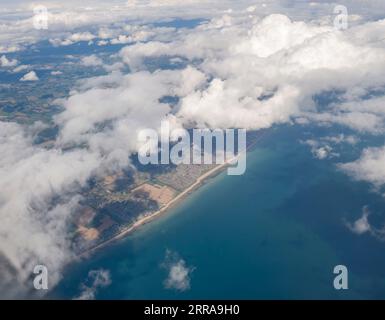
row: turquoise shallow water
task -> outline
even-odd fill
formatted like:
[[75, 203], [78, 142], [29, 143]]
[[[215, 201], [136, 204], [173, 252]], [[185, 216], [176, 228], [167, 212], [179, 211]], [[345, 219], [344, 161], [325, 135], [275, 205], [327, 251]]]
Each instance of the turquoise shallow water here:
[[[308, 147], [298, 142], [303, 136], [303, 131], [292, 127], [283, 127], [271, 131], [248, 156], [247, 173], [242, 176], [228, 176], [224, 173], [210, 181], [165, 216], [144, 227], [120, 242], [102, 250], [89, 259], [73, 265], [66, 270], [63, 280], [49, 297], [72, 298], [78, 296], [89, 271], [102, 268], [110, 271], [112, 284], [97, 291], [96, 298], [103, 299], [300, 299], [385, 298], [385, 263], [384, 244], [369, 235], [356, 236], [346, 228], [344, 220], [353, 221], [358, 218], [364, 205], [369, 205], [378, 210], [385, 207], [384, 198], [372, 192], [367, 184], [353, 181], [337, 170], [333, 160], [320, 161], [313, 159]], [[183, 292], [165, 288], [164, 283], [168, 272], [162, 267], [167, 249], [176, 253], [195, 269], [191, 274], [190, 289]], [[349, 269], [349, 291], [336, 291], [333, 287], [333, 266], [344, 263]]]

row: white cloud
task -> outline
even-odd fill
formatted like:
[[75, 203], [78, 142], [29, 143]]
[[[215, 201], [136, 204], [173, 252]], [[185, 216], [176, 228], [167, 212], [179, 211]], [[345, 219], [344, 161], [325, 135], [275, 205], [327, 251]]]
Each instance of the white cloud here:
[[90, 41], [94, 39], [95, 39], [95, 35], [94, 35], [89, 32], [84, 32], [82, 33], [75, 33], [71, 35], [68, 39], [71, 41], [75, 42], [86, 41]]
[[15, 45], [5, 46], [0, 45], [0, 53], [11, 53], [16, 52], [21, 50], [20, 46]]
[[165, 260], [162, 265], [168, 272], [168, 275], [164, 282], [165, 288], [169, 289], [173, 289], [179, 291], [185, 291], [190, 289], [191, 285], [191, 274], [195, 269], [187, 266], [185, 261], [182, 259], [175, 253], [168, 250], [166, 254]]
[[12, 70], [13, 73], [19, 73], [25, 70], [30, 68], [30, 66], [28, 65], [21, 65], [17, 67]]
[[314, 156], [318, 159], [321, 160], [322, 160], [328, 157], [330, 152], [332, 151], [331, 147], [327, 146], [323, 147], [321, 147], [313, 151]]
[[354, 145], [358, 143], [360, 139], [355, 136], [351, 135], [339, 134], [340, 135], [323, 137], [321, 138], [323, 141], [327, 141], [336, 144], [347, 143], [351, 145]]
[[339, 166], [342, 170], [357, 180], [361, 180], [370, 182], [376, 187], [381, 187], [385, 182], [385, 147], [381, 147], [379, 148], [368, 148], [364, 149], [362, 153], [360, 158], [355, 161], [347, 163], [341, 164]]
[[103, 68], [108, 72], [117, 72], [125, 68], [125, 65], [121, 62], [118, 62], [114, 63], [110, 65], [103, 65]]
[[[0, 162], [0, 221], [0, 252], [14, 274], [10, 279], [2, 278], [0, 282], [12, 282], [14, 287], [25, 282], [31, 275], [34, 266], [42, 263], [48, 267], [50, 277], [49, 281], [52, 286], [60, 279], [61, 269], [72, 257], [71, 245], [67, 232], [67, 224], [73, 211], [78, 208], [79, 197], [78, 192], [98, 166], [100, 160], [97, 155], [89, 153], [85, 150], [76, 150], [64, 152], [59, 149], [46, 150], [33, 145], [33, 136], [18, 125], [13, 123], [0, 122], [0, 151], [2, 155]], [[60, 196], [53, 204], [52, 199], [56, 196]]]
[[49, 40], [52, 45], [57, 46], [66, 46], [71, 45], [78, 42], [88, 42], [96, 38], [97, 37], [89, 32], [83, 32], [81, 33], [76, 33], [72, 34], [66, 38], [64, 39], [57, 38]]
[[6, 1], [0, 14], [0, 52], [12, 52], [20, 50], [41, 40], [50, 40], [52, 44], [57, 46], [68, 45], [81, 41], [90, 41], [97, 36], [88, 30], [99, 27], [103, 28], [110, 25], [126, 24], [127, 20], [134, 21], [139, 19], [141, 24], [171, 17], [195, 17], [199, 16], [210, 17], [221, 11], [223, 7], [234, 4], [227, 0], [201, 1], [197, 0], [187, 1], [139, 1], [134, 5], [129, 5], [123, 0], [114, 0], [108, 2], [97, 0], [90, 0], [81, 2], [70, 0], [64, 3], [54, 0], [43, 0], [38, 3], [48, 8], [48, 29], [37, 33], [34, 27], [33, 4], [15, 0], [11, 2]]
[[380, 241], [385, 241], [385, 226], [379, 227], [377, 227], [370, 223], [369, 218], [371, 214], [371, 213], [368, 206], [364, 206], [362, 210], [362, 216], [355, 221], [354, 223], [346, 222], [346, 225], [349, 230], [354, 233], [358, 235], [361, 235], [368, 234]]
[[39, 79], [36, 73], [34, 72], [36, 71], [30, 71], [30, 72], [24, 75], [20, 80], [21, 81], [38, 81]]
[[[160, 129], [160, 121], [165, 118], [174, 119], [174, 115], [170, 114], [171, 109], [170, 105], [158, 101], [164, 96], [178, 94], [188, 94], [201, 84], [204, 76], [191, 66], [184, 70], [167, 71], [158, 71], [152, 74], [146, 71], [123, 75], [117, 71], [108, 76], [92, 78], [82, 84], [84, 91], [76, 93], [63, 102], [64, 112], [55, 117], [55, 121], [61, 128], [59, 138], [61, 144], [70, 144], [87, 143], [90, 149], [107, 155], [119, 154], [126, 155], [122, 159], [126, 164], [129, 153], [137, 150], [138, 145], [136, 139], [138, 130], [146, 128]], [[112, 122], [112, 126], [107, 130], [99, 125], [107, 121]]]
[[[272, 15], [262, 19], [252, 19], [246, 22], [238, 18], [228, 19], [219, 25], [214, 20], [195, 29], [176, 35], [173, 42], [152, 41], [144, 43], [139, 43], [123, 48], [120, 53], [123, 60], [133, 71], [145, 68], [143, 62], [146, 57], [168, 56], [172, 59], [176, 57], [183, 57], [189, 60], [203, 59], [203, 63], [199, 67], [206, 77], [214, 79], [203, 89], [181, 97], [179, 116], [203, 126], [222, 127], [266, 128], [275, 123], [289, 122], [296, 116], [301, 116], [313, 121], [328, 123], [337, 123], [362, 132], [381, 133], [383, 129], [383, 118], [373, 108], [369, 111], [362, 108], [347, 110], [345, 105], [335, 104], [333, 109], [316, 112], [309, 102], [315, 94], [336, 87], [347, 90], [360, 87], [365, 89], [370, 86], [385, 84], [381, 75], [385, 70], [385, 62], [382, 58], [385, 54], [385, 49], [357, 40], [358, 34], [363, 29], [353, 29], [346, 33], [335, 31], [333, 27], [301, 22], [294, 22], [282, 15]], [[366, 28], [374, 28], [371, 22]], [[380, 20], [377, 25], [383, 25]]]
[[103, 61], [98, 57], [95, 55], [92, 55], [84, 57], [81, 60], [81, 62], [83, 65], [88, 67], [93, 66], [101, 66], [103, 65]]
[[126, 44], [132, 42], [133, 42], [133, 40], [131, 36], [124, 35], [120, 35], [116, 38], [111, 40], [110, 43], [113, 44]]
[[333, 148], [330, 146], [324, 143], [320, 143], [319, 141], [309, 139], [303, 142], [311, 147], [311, 151], [314, 157], [320, 160], [323, 160], [331, 157], [335, 157], [339, 156], [337, 153], [333, 152]]
[[76, 299], [77, 300], [91, 300], [95, 299], [95, 297], [99, 289], [104, 288], [110, 285], [111, 283], [111, 276], [109, 270], [100, 269], [98, 270], [92, 270], [88, 273], [88, 277], [86, 281], [89, 283], [84, 283], [80, 286], [82, 291], [80, 294]]
[[101, 40], [97, 42], [97, 45], [100, 46], [104, 46], [108, 45], [109, 42], [105, 40]]
[[0, 67], [4, 67], [8, 68], [11, 67], [15, 67], [18, 63], [19, 62], [15, 59], [13, 59], [9, 60], [5, 55], [2, 55], [0, 58]]
[[363, 213], [361, 218], [357, 219], [353, 224], [349, 223], [347, 223], [348, 228], [354, 233], [358, 234], [359, 235], [367, 233], [372, 231], [372, 228], [369, 223], [368, 218], [370, 214], [370, 213], [367, 206], [366, 205], [363, 209]]
[[[334, 17], [332, 13], [335, 6], [335, 1], [327, 1], [317, 2], [317, 6], [310, 7], [309, 2], [296, 2], [294, 6], [292, 1], [234, 0], [190, 0], [186, 1], [172, 0], [140, 0], [136, 1], [114, 0], [107, 2], [99, 0], [78, 1], [70, 0], [64, 3], [56, 0], [43, 0], [38, 3], [48, 8], [48, 29], [43, 32], [37, 32], [33, 27], [33, 4], [25, 0], [10, 1], [6, 0], [3, 4], [3, 9], [0, 13], [0, 52], [14, 52], [40, 40], [46, 40], [51, 39], [55, 45], [67, 45], [73, 43], [68, 37], [74, 33], [83, 33], [95, 27], [104, 28], [109, 25], [123, 23], [128, 20], [134, 21], [140, 16], [141, 24], [170, 17], [183, 18], [208, 18], [219, 17], [224, 11], [238, 15], [242, 13], [255, 17], [265, 16], [274, 13], [284, 14], [294, 19], [316, 20], [330, 24]], [[341, 0], [338, 4], [344, 4], [348, 6], [351, 19], [357, 17], [371, 20], [385, 15], [385, 8], [379, 0], [367, 0], [345, 1]], [[256, 7], [254, 11], [245, 11], [251, 6]]]

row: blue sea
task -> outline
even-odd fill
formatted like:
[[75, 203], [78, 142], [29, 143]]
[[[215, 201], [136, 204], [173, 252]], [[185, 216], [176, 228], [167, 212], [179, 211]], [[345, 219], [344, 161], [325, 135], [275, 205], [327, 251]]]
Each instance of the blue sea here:
[[[385, 244], [368, 234], [358, 235], [351, 232], [346, 226], [347, 221], [353, 222], [361, 216], [363, 206], [368, 205], [379, 222], [384, 215], [385, 202], [381, 195], [375, 193], [367, 183], [354, 181], [338, 169], [337, 163], [355, 160], [360, 154], [361, 146], [339, 146], [340, 157], [321, 161], [313, 157], [308, 146], [300, 141], [316, 136], [330, 135], [333, 129], [312, 128], [296, 126], [280, 126], [269, 130], [253, 151], [248, 153], [246, 174], [239, 176], [228, 176], [225, 172], [212, 179], [164, 216], [149, 224], [117, 243], [102, 249], [89, 258], [73, 264], [67, 268], [60, 283], [50, 294], [49, 298], [71, 299], [79, 296], [90, 271], [103, 269], [109, 271], [111, 283], [98, 289], [95, 294], [95, 299], [352, 299], [385, 298]], [[183, 259], [191, 270], [189, 288], [179, 290], [165, 287], [168, 270], [163, 266], [168, 251]], [[336, 291], [333, 285], [333, 267], [341, 264], [348, 268], [349, 289]]]

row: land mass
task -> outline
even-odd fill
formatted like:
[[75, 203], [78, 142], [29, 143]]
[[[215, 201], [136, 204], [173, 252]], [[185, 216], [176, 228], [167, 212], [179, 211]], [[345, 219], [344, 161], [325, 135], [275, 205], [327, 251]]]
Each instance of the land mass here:
[[[162, 205], [158, 210], [139, 216], [129, 225], [121, 229], [107, 239], [103, 240], [91, 247], [89, 247], [79, 253], [79, 257], [85, 257], [102, 248], [125, 237], [139, 228], [166, 213], [169, 209], [173, 207], [194, 191], [202, 186], [206, 180], [218, 174], [228, 167], [232, 163], [242, 156], [246, 156], [246, 153], [263, 137], [264, 132], [251, 139], [253, 140], [246, 148], [245, 152], [237, 154], [234, 158], [230, 159], [223, 164], [215, 165], [211, 165], [210, 169], [205, 171], [198, 176], [193, 183], [186, 187], [178, 193], [176, 190], [168, 185], [161, 186], [156, 184], [151, 184], [147, 182], [131, 190], [131, 193], [135, 194], [135, 192], [143, 192], [146, 196], [156, 200]], [[93, 228], [92, 231], [84, 234], [93, 234]]]

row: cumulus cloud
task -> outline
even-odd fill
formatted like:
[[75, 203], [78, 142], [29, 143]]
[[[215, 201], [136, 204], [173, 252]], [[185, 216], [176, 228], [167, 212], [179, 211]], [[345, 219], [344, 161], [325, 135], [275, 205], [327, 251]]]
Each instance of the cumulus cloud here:
[[[49, 269], [50, 283], [54, 285], [60, 278], [60, 272], [63, 265], [68, 262], [72, 255], [70, 242], [68, 236], [67, 224], [72, 213], [77, 209], [80, 198], [77, 193], [98, 166], [99, 162], [98, 157], [84, 150], [76, 150], [65, 152], [59, 149], [46, 150], [33, 145], [33, 135], [17, 124], [0, 122], [0, 151], [2, 155], [0, 162], [0, 174], [2, 178], [0, 182], [0, 217], [2, 222], [0, 226], [0, 251], [7, 264], [14, 275], [10, 278], [1, 278], [2, 282], [13, 281], [13, 286], [17, 286], [15, 280], [23, 284], [30, 276], [35, 265], [43, 263]], [[52, 202], [53, 197], [57, 197], [56, 201]]]
[[340, 144], [355, 145], [357, 144], [359, 140], [356, 136], [352, 135], [338, 134], [339, 135], [331, 136], [320, 137], [317, 139], [308, 139], [300, 142], [309, 146], [314, 157], [320, 160], [339, 157], [340, 155], [339, 153], [334, 151], [334, 148]]
[[358, 234], [359, 235], [369, 232], [371, 232], [372, 228], [368, 220], [368, 218], [370, 214], [369, 210], [367, 206], [365, 206], [362, 211], [363, 211], [362, 217], [361, 217], [354, 222], [353, 224], [349, 223], [347, 223], [348, 228], [354, 233]]
[[19, 80], [23, 82], [28, 81], [38, 81], [39, 79], [36, 73], [34, 72], [36, 71], [30, 71], [30, 72], [24, 75], [24, 76]]
[[0, 45], [0, 53], [11, 53], [16, 52], [21, 50], [21, 47], [16, 45], [12, 45], [6, 46]]
[[185, 291], [190, 289], [191, 283], [191, 274], [194, 270], [194, 268], [188, 267], [185, 261], [176, 253], [168, 250], [166, 254], [165, 260], [162, 265], [168, 272], [168, 275], [164, 282], [165, 288], [169, 289], [173, 289], [179, 291]]
[[64, 39], [51, 39], [49, 40], [52, 45], [57, 46], [66, 46], [71, 45], [78, 42], [88, 42], [93, 40], [97, 37], [89, 32], [84, 32], [82, 33], [76, 33], [72, 34], [66, 38]]
[[101, 66], [103, 65], [103, 61], [98, 57], [96, 55], [92, 55], [90, 56], [84, 57], [81, 59], [81, 63], [85, 66], [89, 67], [92, 66]]
[[360, 158], [352, 162], [341, 164], [339, 164], [339, 168], [357, 180], [367, 181], [373, 184], [377, 188], [378, 188], [385, 184], [385, 147], [375, 148], [365, 148], [362, 153]]
[[79, 2], [74, 0], [63, 2], [52, 0], [43, 0], [38, 3], [47, 7], [48, 11], [48, 29], [43, 32], [36, 32], [34, 25], [34, 8], [36, 4], [31, 3], [25, 0], [13, 1], [7, 1], [3, 5], [3, 9], [0, 13], [0, 52], [4, 53], [22, 50], [30, 45], [43, 40], [50, 40], [53, 45], [58, 46], [70, 45], [80, 41], [92, 41], [97, 35], [89, 31], [97, 26], [102, 27], [109, 25], [124, 25], [128, 20], [135, 21], [139, 16], [141, 24], [171, 17], [210, 17], [217, 14], [227, 7], [236, 5], [230, 0], [218, 0], [204, 1], [200, 0], [178, 1], [169, 1], [139, 0], [132, 5], [123, 0], [112, 0], [107, 3], [100, 0], [91, 0]]
[[[156, 34], [156, 31], [146, 30], [140, 30], [132, 32], [130, 35], [119, 35], [119, 36], [115, 38], [110, 40], [111, 45], [112, 44], [125, 44], [129, 43], [146, 41], [147, 40]], [[157, 32], [159, 32], [158, 29]]]
[[26, 70], [30, 68], [30, 66], [28, 65], [21, 65], [19, 66], [18, 66], [11, 71], [14, 73], [19, 73]]
[[105, 46], [109, 44], [109, 42], [105, 40], [101, 40], [97, 42], [97, 45], [100, 46]]
[[338, 153], [334, 152], [332, 147], [324, 142], [321, 143], [320, 141], [310, 139], [303, 142], [303, 143], [308, 145], [311, 147], [311, 151], [314, 157], [320, 160], [322, 160], [333, 157], [338, 157], [339, 155]]
[[325, 146], [314, 150], [313, 153], [314, 156], [318, 159], [322, 160], [328, 157], [330, 152], [331, 152], [332, 148], [329, 146]]
[[79, 300], [94, 300], [96, 295], [99, 290], [108, 286], [112, 283], [111, 278], [110, 272], [108, 270], [101, 269], [97, 270], [92, 270], [88, 273], [88, 277], [85, 282], [86, 283], [81, 284], [81, 289], [82, 291], [79, 296], [74, 299]]
[[0, 67], [6, 67], [4, 68], [15, 67], [18, 63], [19, 62], [15, 59], [9, 59], [4, 55], [3, 54], [0, 58]]
[[[218, 127], [240, 127], [252, 129], [267, 128], [276, 123], [291, 122], [293, 118], [301, 116], [308, 120], [323, 123], [337, 123], [362, 132], [381, 133], [383, 129], [383, 114], [374, 108], [364, 107], [347, 109], [348, 103], [344, 105], [336, 103], [330, 108], [323, 110], [316, 110], [311, 97], [335, 87], [348, 92], [359, 87], [365, 91], [369, 86], [384, 84], [381, 75], [385, 70], [385, 64], [382, 58], [385, 53], [384, 48], [365, 43], [357, 39], [362, 28], [344, 33], [335, 30], [332, 25], [326, 26], [309, 23], [291, 21], [288, 17], [275, 14], [262, 19], [252, 19], [247, 22], [238, 18], [230, 19], [226, 15], [222, 18], [225, 22], [218, 24], [217, 19], [182, 34], [177, 34], [174, 41], [170, 42], [153, 41], [131, 45], [121, 50], [120, 55], [131, 70], [140, 70], [145, 68], [145, 59], [166, 56], [171, 58], [182, 57], [190, 61], [203, 60], [199, 67], [206, 77], [212, 79], [205, 87], [181, 98], [178, 115], [201, 126]], [[353, 98], [345, 95], [346, 102]], [[366, 28], [373, 29], [371, 22]], [[364, 97], [355, 97], [360, 102]]]
[[360, 235], [368, 234], [380, 241], [385, 241], [385, 226], [379, 227], [374, 226], [374, 225], [369, 222], [369, 218], [372, 213], [370, 211], [368, 206], [364, 206], [362, 209], [362, 216], [355, 221], [353, 222], [355, 223], [346, 222], [346, 225], [349, 230], [355, 234]]
[[[119, 155], [115, 159], [125, 163], [130, 152], [137, 151], [138, 146], [136, 139], [138, 130], [149, 128], [159, 129], [161, 119], [168, 119], [173, 122], [178, 122], [174, 115], [170, 113], [172, 110], [170, 105], [160, 102], [161, 97], [183, 93], [188, 94], [203, 82], [204, 76], [193, 68], [189, 67], [184, 70], [166, 71], [158, 71], [153, 74], [145, 71], [124, 75], [120, 73], [113, 73], [108, 76], [90, 79], [83, 85], [84, 91], [76, 93], [63, 102], [64, 112], [55, 117], [55, 121], [61, 128], [59, 138], [60, 143], [67, 144], [87, 143], [90, 149], [113, 158]], [[100, 125], [108, 121], [113, 124], [107, 128]]]
[[[109, 25], [123, 23], [128, 20], [135, 21], [139, 16], [143, 22], [151, 22], [158, 19], [165, 19], [170, 17], [187, 18], [194, 17], [207, 18], [218, 17], [225, 11], [237, 14], [242, 13], [254, 16], [264, 16], [274, 12], [284, 14], [293, 18], [299, 17], [308, 21], [314, 19], [330, 24], [334, 18], [333, 12], [335, 1], [296, 2], [294, 6], [292, 1], [238, 0], [190, 0], [186, 1], [172, 0], [140, 0], [136, 1], [114, 0], [108, 2], [97, 0], [91, 0], [79, 2], [74, 0], [63, 2], [55, 0], [43, 0], [38, 3], [48, 8], [48, 22], [49, 28], [43, 32], [38, 32], [33, 28], [34, 16], [34, 4], [24, 0], [10, 1], [6, 0], [0, 13], [0, 52], [6, 53], [21, 50], [31, 44], [43, 40], [52, 40], [54, 45], [68, 45], [77, 41], [76, 36], [71, 39], [71, 34], [80, 34], [85, 33], [95, 26], [103, 27]], [[346, 5], [349, 9], [351, 20], [356, 17], [372, 20], [385, 14], [385, 8], [379, 0], [363, 0], [347, 1], [342, 0], [338, 3]]]
[[359, 138], [353, 135], [337, 134], [339, 135], [333, 136], [322, 137], [321, 140], [324, 141], [330, 142], [336, 144], [346, 143], [352, 145], [354, 145], [358, 143], [359, 142]]

